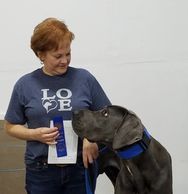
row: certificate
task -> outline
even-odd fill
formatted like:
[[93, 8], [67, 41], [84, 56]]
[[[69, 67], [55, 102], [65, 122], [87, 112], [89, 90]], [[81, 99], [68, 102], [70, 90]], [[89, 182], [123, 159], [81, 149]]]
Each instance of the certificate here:
[[[66, 144], [67, 153], [66, 156], [58, 157], [57, 154], [56, 145], [49, 145], [48, 154], [48, 163], [51, 164], [71, 164], [76, 163], [77, 155], [78, 139], [78, 137], [75, 133], [72, 128], [72, 125], [71, 121], [66, 121], [68, 120], [64, 121], [63, 120], [64, 129], [64, 133]], [[50, 121], [50, 127], [52, 127], [54, 126], [53, 121]]]

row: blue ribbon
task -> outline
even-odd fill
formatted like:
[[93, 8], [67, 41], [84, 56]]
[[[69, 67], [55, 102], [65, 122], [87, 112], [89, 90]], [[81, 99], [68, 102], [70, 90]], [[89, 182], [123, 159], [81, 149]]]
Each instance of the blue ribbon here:
[[59, 131], [59, 135], [57, 139], [56, 149], [57, 153], [57, 157], [60, 157], [67, 156], [66, 142], [65, 139], [64, 131], [63, 118], [60, 116], [55, 117], [53, 119], [54, 127], [57, 127]]

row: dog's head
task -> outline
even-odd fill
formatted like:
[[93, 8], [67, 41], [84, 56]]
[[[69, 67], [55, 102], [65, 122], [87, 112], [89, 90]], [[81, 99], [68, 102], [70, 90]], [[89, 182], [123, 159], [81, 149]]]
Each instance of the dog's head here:
[[103, 143], [109, 145], [109, 144], [115, 149], [119, 149], [126, 146], [130, 145], [142, 139], [143, 132], [144, 128], [139, 118], [133, 113], [122, 107], [118, 106], [108, 106], [103, 109], [96, 111], [85, 110], [75, 111], [73, 113], [72, 125], [75, 132], [82, 138], [86, 138], [91, 141]]

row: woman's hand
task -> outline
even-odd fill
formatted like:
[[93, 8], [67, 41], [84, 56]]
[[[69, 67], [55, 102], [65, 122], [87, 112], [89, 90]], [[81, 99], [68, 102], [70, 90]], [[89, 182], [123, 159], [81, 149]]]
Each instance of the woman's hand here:
[[96, 143], [92, 143], [90, 142], [85, 138], [84, 137], [83, 144], [83, 150], [82, 154], [83, 158], [83, 161], [85, 168], [88, 168], [88, 162], [91, 163], [93, 163], [93, 160], [97, 159], [98, 155], [98, 145]]
[[58, 128], [54, 127], [53, 128], [41, 127], [42, 128], [37, 128], [33, 130], [34, 135], [34, 139], [43, 143], [50, 145], [58, 143], [56, 141], [56, 140], [59, 134]]

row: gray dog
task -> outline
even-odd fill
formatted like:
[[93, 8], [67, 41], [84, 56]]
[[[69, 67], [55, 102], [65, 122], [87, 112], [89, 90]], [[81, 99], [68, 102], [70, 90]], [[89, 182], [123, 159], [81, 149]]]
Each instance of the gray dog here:
[[[104, 157], [101, 161], [98, 166], [108, 164], [112, 160], [115, 167], [115, 175], [113, 170], [108, 169], [110, 173], [109, 177], [114, 185], [115, 193], [118, 194], [172, 194], [172, 173], [171, 156], [163, 146], [149, 134], [139, 118], [132, 112], [120, 106], [109, 106], [99, 111], [80, 110], [73, 113], [73, 119], [72, 123], [74, 131], [82, 138], [86, 138], [91, 141], [101, 143], [108, 146], [115, 154], [110, 154], [111, 156], [107, 157], [105, 162]], [[113, 165], [109, 166], [113, 168]]]

